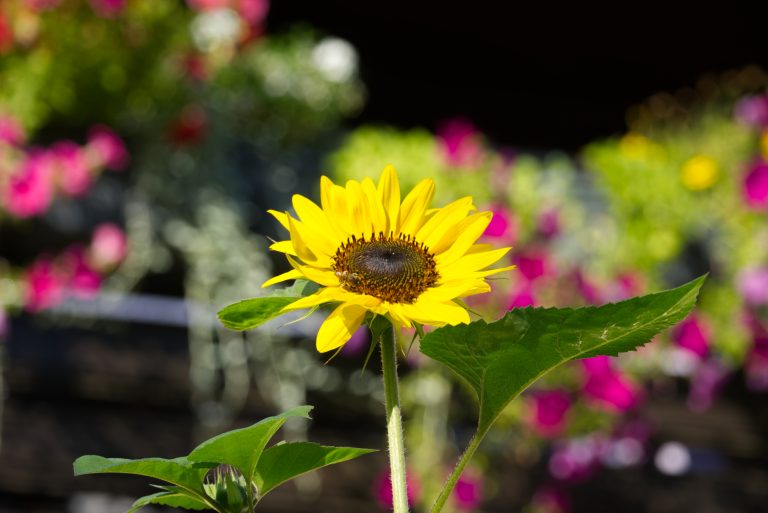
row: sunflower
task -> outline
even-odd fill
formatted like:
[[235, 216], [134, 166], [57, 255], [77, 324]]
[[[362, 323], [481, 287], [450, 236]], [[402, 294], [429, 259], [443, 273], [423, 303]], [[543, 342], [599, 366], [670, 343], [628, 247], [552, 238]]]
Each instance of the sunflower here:
[[435, 190], [434, 180], [423, 179], [402, 201], [398, 177], [392, 165], [383, 170], [377, 186], [369, 177], [360, 182], [351, 180], [342, 188], [323, 175], [321, 179], [321, 207], [302, 195], [293, 195], [292, 203], [298, 219], [285, 212], [269, 211], [290, 234], [290, 239], [273, 243], [269, 249], [284, 253], [293, 269], [264, 282], [262, 288], [291, 279], [305, 278], [322, 286], [319, 290], [286, 306], [283, 311], [312, 308], [325, 303], [339, 303], [319, 328], [316, 343], [318, 352], [326, 352], [341, 347], [361, 325], [369, 312], [387, 317], [396, 327], [412, 327], [416, 325], [444, 326], [471, 322], [466, 308], [457, 302], [463, 297], [491, 291], [485, 277], [510, 269], [514, 266], [491, 269], [486, 268], [501, 259], [511, 248], [494, 249], [489, 245], [475, 243], [491, 221], [492, 212], [470, 213], [476, 210], [469, 195], [440, 208], [429, 209]]

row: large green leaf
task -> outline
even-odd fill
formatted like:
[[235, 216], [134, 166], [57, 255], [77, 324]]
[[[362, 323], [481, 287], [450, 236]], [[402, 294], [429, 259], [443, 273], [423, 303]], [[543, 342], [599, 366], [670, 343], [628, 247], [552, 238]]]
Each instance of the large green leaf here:
[[258, 462], [255, 481], [260, 497], [264, 495], [281, 484], [295, 477], [313, 470], [352, 459], [376, 451], [371, 449], [325, 446], [308, 442], [292, 442], [279, 444], [271, 447], [265, 451]]
[[161, 505], [192, 510], [202, 510], [211, 509], [210, 505], [180, 489], [164, 491], [142, 497], [136, 500], [130, 509], [125, 513], [133, 513], [141, 508], [152, 504]]
[[304, 280], [296, 280], [292, 286], [275, 290], [266, 296], [243, 300], [225, 307], [218, 312], [218, 316], [224, 326], [232, 330], [241, 331], [255, 328], [271, 319], [281, 315], [284, 307], [307, 295], [314, 293], [318, 288], [317, 284]]
[[202, 443], [187, 456], [190, 461], [201, 462], [212, 462], [222, 464], [228, 464], [238, 469], [248, 483], [253, 481], [257, 463], [262, 455], [265, 446], [283, 424], [290, 417], [309, 417], [312, 406], [300, 406], [276, 416], [266, 418], [249, 427], [227, 432], [212, 438]]
[[100, 473], [119, 473], [140, 475], [159, 479], [174, 484], [198, 497], [204, 497], [205, 493], [202, 486], [203, 479], [210, 468], [195, 464], [186, 458], [165, 459], [161, 458], [149, 458], [133, 460], [118, 458], [109, 458], [93, 455], [86, 455], [78, 458], [73, 464], [75, 476]]
[[501, 319], [490, 324], [480, 321], [465, 325], [441, 328], [426, 335], [421, 343], [421, 352], [446, 365], [468, 382], [477, 395], [480, 403], [479, 434], [483, 435], [507, 404], [543, 374], [568, 361], [600, 355], [616, 355], [621, 352], [632, 350], [644, 344], [658, 333], [683, 319], [693, 307], [704, 276], [678, 288], [603, 306], [574, 309], [536, 308], [513, 309]]

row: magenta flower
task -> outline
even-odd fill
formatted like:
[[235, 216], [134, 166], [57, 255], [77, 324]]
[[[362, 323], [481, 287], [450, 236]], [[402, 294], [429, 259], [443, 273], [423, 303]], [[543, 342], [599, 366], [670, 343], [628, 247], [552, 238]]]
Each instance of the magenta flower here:
[[517, 265], [519, 273], [523, 275], [528, 281], [534, 281], [542, 277], [550, 275], [554, 273], [553, 266], [547, 253], [540, 250], [535, 250], [525, 253], [520, 253], [512, 258], [513, 263]]
[[734, 114], [737, 120], [746, 125], [759, 128], [768, 127], [768, 96], [751, 96], [742, 99], [735, 105]]
[[483, 499], [483, 481], [482, 476], [479, 472], [472, 470], [465, 470], [459, 478], [452, 493], [452, 497], [456, 508], [462, 511], [472, 511], [479, 507]]
[[711, 407], [718, 394], [726, 382], [729, 374], [727, 368], [717, 360], [711, 359], [703, 362], [696, 369], [691, 377], [690, 386], [687, 402], [690, 409], [696, 411], [705, 411]]
[[472, 123], [464, 119], [454, 119], [443, 124], [438, 128], [436, 136], [444, 160], [447, 165], [454, 167], [473, 167], [478, 165], [482, 162], [483, 152], [480, 134]]
[[60, 303], [64, 296], [64, 280], [59, 269], [54, 264], [51, 260], [44, 257], [35, 262], [24, 272], [24, 296], [25, 308], [31, 312], [38, 312], [56, 305]]
[[490, 238], [503, 238], [506, 240], [510, 238], [510, 235], [514, 235], [515, 230], [513, 224], [513, 220], [511, 212], [502, 205], [497, 205], [489, 207], [492, 214], [492, 218], [483, 235]]
[[129, 155], [125, 146], [121, 138], [113, 131], [108, 127], [104, 125], [98, 125], [91, 128], [86, 146], [87, 150], [93, 157], [94, 161], [93, 163], [94, 167], [100, 167], [104, 166], [116, 171], [124, 169], [128, 165], [129, 159]]
[[688, 351], [701, 359], [707, 356], [710, 346], [710, 330], [704, 321], [698, 315], [694, 314], [689, 316], [675, 327], [672, 332], [672, 337], [677, 346]]
[[747, 324], [752, 332], [753, 340], [753, 345], [747, 356], [745, 364], [745, 370], [747, 386], [751, 389], [757, 391], [768, 391], [768, 332], [758, 318], [750, 313], [747, 313], [746, 318]]
[[[375, 496], [380, 506], [385, 510], [390, 511], [393, 505], [391, 476], [389, 470], [385, 468], [374, 481], [374, 486]], [[409, 472], [406, 472], [406, 487], [407, 499], [410, 506], [414, 505], [420, 494], [420, 486], [417, 479]]]
[[562, 481], [575, 482], [581, 482], [593, 475], [601, 467], [600, 460], [606, 445], [606, 441], [596, 437], [585, 437], [555, 442], [549, 461], [549, 472], [555, 478]]
[[16, 217], [25, 218], [41, 214], [47, 210], [53, 200], [53, 160], [47, 152], [36, 151], [29, 154], [16, 171], [10, 177], [2, 194], [3, 203], [8, 212]]
[[91, 299], [96, 295], [101, 287], [102, 279], [100, 275], [88, 264], [83, 249], [79, 247], [74, 247], [68, 249], [62, 256], [62, 266], [65, 270], [65, 274], [67, 278], [65, 283], [68, 292], [77, 297], [83, 299]]
[[582, 391], [590, 400], [611, 410], [621, 412], [629, 410], [640, 402], [640, 393], [622, 373], [613, 369], [610, 358], [606, 356], [598, 356], [581, 360], [582, 366], [585, 373], [585, 380]]
[[263, 24], [269, 10], [269, 0], [239, 0], [237, 7], [240, 15], [248, 24], [253, 26]]
[[555, 238], [561, 231], [561, 226], [559, 211], [556, 209], [550, 209], [543, 212], [539, 217], [537, 223], [537, 231], [547, 239]]
[[543, 437], [550, 438], [554, 438], [562, 434], [566, 426], [567, 420], [567, 414], [571, 406], [571, 400], [569, 394], [563, 390], [558, 389], [556, 390], [538, 391], [534, 393], [531, 399], [532, 412], [529, 422], [536, 433]]
[[740, 272], [737, 278], [737, 288], [744, 299], [749, 305], [756, 306], [768, 304], [768, 268], [762, 267], [753, 267], [744, 269]]
[[229, 7], [231, 0], [187, 0], [187, 5], [192, 9], [198, 11], [202, 11], [222, 8]]
[[576, 270], [573, 275], [573, 280], [579, 293], [586, 303], [594, 305], [599, 304], [603, 302], [603, 293], [597, 284], [588, 278], [582, 270]]
[[752, 166], [744, 179], [743, 186], [743, 192], [747, 205], [756, 209], [763, 209], [768, 207], [768, 163], [763, 160], [757, 160]]
[[112, 223], [102, 223], [96, 227], [93, 233], [90, 247], [88, 251], [88, 260], [93, 267], [101, 271], [110, 270], [118, 265], [125, 259], [128, 249], [128, 242], [124, 231], [118, 226]]
[[26, 136], [23, 128], [18, 120], [10, 116], [0, 116], [0, 142], [15, 146], [19, 146], [24, 143]]
[[125, 6], [125, 0], [89, 0], [92, 8], [100, 16], [106, 18], [112, 18], [121, 14]]
[[507, 308], [509, 310], [515, 308], [522, 308], [536, 305], [536, 298], [532, 287], [528, 282], [510, 295], [510, 301]]
[[364, 325], [359, 328], [356, 331], [349, 340], [342, 348], [342, 353], [344, 356], [351, 357], [357, 356], [364, 352], [368, 348], [370, 340], [370, 335], [368, 326]]
[[78, 145], [71, 141], [60, 141], [53, 145], [51, 149], [51, 153], [56, 163], [58, 172], [57, 177], [59, 185], [63, 192], [69, 196], [78, 197], [83, 195], [87, 192], [91, 185], [91, 174], [85, 153]]

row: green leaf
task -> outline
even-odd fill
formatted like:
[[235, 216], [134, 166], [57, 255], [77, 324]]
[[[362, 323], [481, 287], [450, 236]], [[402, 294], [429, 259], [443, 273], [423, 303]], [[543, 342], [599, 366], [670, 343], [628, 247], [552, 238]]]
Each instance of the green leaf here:
[[292, 286], [272, 291], [270, 295], [266, 296], [248, 299], [227, 306], [218, 312], [218, 316], [223, 325], [231, 330], [242, 331], [255, 328], [271, 319], [281, 315], [283, 308], [301, 298], [317, 291], [319, 286], [314, 282], [298, 279]]
[[155, 478], [174, 484], [187, 491], [191, 492], [196, 496], [205, 495], [202, 485], [203, 479], [209, 469], [204, 466], [194, 464], [186, 458], [165, 459], [159, 458], [149, 458], [133, 460], [118, 458], [109, 458], [93, 455], [86, 455], [78, 458], [73, 464], [75, 476], [100, 473], [115, 473], [132, 474]]
[[171, 490], [160, 492], [142, 497], [136, 500], [130, 509], [125, 513], [133, 513], [143, 507], [152, 504], [161, 505], [192, 510], [202, 510], [211, 509], [210, 505], [187, 493], [180, 489]]
[[258, 463], [255, 481], [260, 496], [263, 496], [274, 488], [287, 481], [302, 474], [327, 466], [349, 460], [376, 451], [371, 449], [325, 446], [308, 442], [294, 442], [279, 444], [271, 447], [265, 451]]
[[692, 308], [705, 277], [701, 277], [675, 289], [602, 306], [576, 309], [535, 308], [513, 309], [498, 321], [488, 324], [481, 320], [467, 325], [444, 327], [427, 334], [421, 342], [421, 352], [446, 365], [468, 382], [477, 395], [480, 405], [478, 432], [483, 435], [508, 403], [542, 375], [568, 361], [602, 355], [616, 355], [621, 352], [633, 350], [649, 341], [652, 337], [683, 319]]
[[248, 483], [252, 482], [255, 474], [257, 464], [267, 443], [289, 417], [309, 417], [312, 406], [300, 406], [276, 416], [266, 418], [249, 427], [227, 432], [214, 437], [202, 443], [189, 454], [187, 458], [191, 461], [200, 462], [212, 462], [222, 464], [228, 464], [238, 469]]

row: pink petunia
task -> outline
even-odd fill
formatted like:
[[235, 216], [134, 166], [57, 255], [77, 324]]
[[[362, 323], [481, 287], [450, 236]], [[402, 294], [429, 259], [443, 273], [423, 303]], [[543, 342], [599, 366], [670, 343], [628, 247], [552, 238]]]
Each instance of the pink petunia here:
[[50, 151], [56, 163], [57, 175], [57, 180], [62, 191], [67, 195], [75, 197], [79, 197], [85, 194], [89, 189], [92, 183], [90, 170], [88, 164], [85, 152], [75, 143], [71, 141], [60, 141], [53, 145]]
[[529, 422], [536, 433], [543, 437], [550, 438], [554, 438], [562, 434], [566, 426], [567, 420], [567, 415], [571, 406], [571, 400], [569, 395], [565, 390], [556, 390], [538, 391], [533, 394], [531, 401], [532, 410]]
[[610, 358], [606, 356], [599, 356], [580, 360], [585, 374], [585, 379], [582, 390], [585, 395], [592, 401], [611, 410], [621, 412], [629, 410], [638, 404], [640, 400], [640, 393], [635, 387], [623, 374], [612, 367]]
[[265, 21], [269, 8], [269, 0], [239, 0], [237, 3], [237, 9], [242, 18], [251, 26], [260, 25]]
[[549, 461], [549, 472], [556, 479], [569, 482], [582, 482], [594, 474], [601, 466], [601, 457], [607, 444], [605, 440], [593, 436], [560, 441], [555, 443]]
[[23, 128], [18, 120], [10, 116], [0, 116], [0, 142], [15, 146], [19, 146], [23, 144], [26, 138], [26, 135]]
[[99, 167], [104, 166], [113, 170], [118, 171], [123, 169], [128, 165], [129, 159], [129, 154], [121, 138], [111, 129], [104, 125], [96, 125], [90, 129], [88, 140], [86, 147], [88, 151], [94, 158], [94, 166]]
[[507, 309], [520, 308], [531, 306], [535, 306], [537, 302], [534, 292], [530, 284], [526, 283], [512, 293], [508, 304]]
[[756, 306], [768, 304], [768, 268], [762, 267], [751, 267], [742, 270], [737, 277], [737, 289], [748, 305]]
[[64, 277], [61, 272], [50, 259], [43, 257], [34, 262], [25, 272], [23, 276], [24, 286], [24, 298], [25, 308], [31, 312], [38, 312], [57, 305], [61, 302], [64, 297], [64, 287], [65, 289]]
[[90, 247], [88, 251], [88, 259], [92, 266], [100, 271], [110, 270], [120, 264], [125, 258], [128, 251], [128, 242], [124, 231], [118, 226], [112, 223], [102, 223], [96, 227], [93, 233]]
[[470, 469], [464, 471], [458, 480], [452, 493], [452, 498], [457, 509], [461, 511], [471, 511], [477, 509], [483, 501], [483, 482], [482, 475], [477, 471]]
[[490, 210], [492, 213], [492, 218], [483, 235], [490, 238], [507, 238], [513, 230], [513, 221], [512, 214], [502, 205], [490, 206]]
[[704, 411], [710, 408], [714, 402], [718, 394], [726, 382], [729, 376], [728, 370], [723, 364], [716, 360], [710, 359], [698, 366], [691, 377], [690, 386], [687, 402], [689, 409], [696, 411]]
[[83, 299], [91, 299], [96, 295], [101, 287], [102, 279], [101, 275], [89, 265], [85, 257], [85, 253], [83, 249], [79, 247], [71, 247], [61, 257], [61, 265], [64, 270], [66, 278], [65, 285], [68, 292], [74, 296]]
[[710, 344], [710, 331], [704, 320], [695, 314], [693, 314], [678, 324], [672, 331], [672, 337], [677, 346], [688, 351], [700, 359], [706, 357], [709, 352]]
[[757, 209], [764, 209], [768, 207], [768, 163], [763, 160], [757, 160], [751, 167], [744, 179], [743, 186], [743, 192], [745, 200], [748, 206]]
[[443, 159], [447, 165], [455, 167], [473, 167], [478, 165], [482, 162], [483, 154], [482, 140], [480, 134], [472, 123], [463, 119], [455, 119], [442, 124], [438, 129], [436, 134]]
[[53, 160], [47, 152], [35, 151], [28, 155], [9, 179], [2, 193], [2, 200], [8, 212], [15, 217], [26, 218], [44, 213], [49, 207], [52, 201], [54, 188], [53, 183], [54, 176], [53, 167]]
[[742, 99], [736, 105], [734, 109], [734, 114], [737, 120], [746, 125], [759, 128], [768, 127], [768, 96], [751, 96]]
[[520, 274], [530, 281], [534, 281], [540, 278], [554, 274], [554, 267], [548, 254], [541, 250], [535, 250], [515, 255], [512, 259], [513, 263], [517, 265]]
[[561, 224], [559, 211], [556, 209], [549, 209], [541, 213], [537, 221], [537, 231], [547, 239], [555, 238], [561, 231]]

